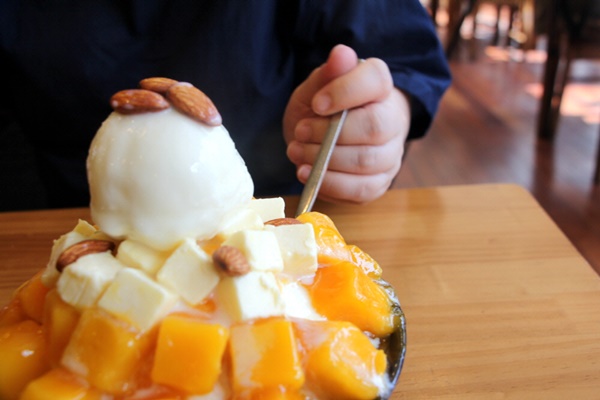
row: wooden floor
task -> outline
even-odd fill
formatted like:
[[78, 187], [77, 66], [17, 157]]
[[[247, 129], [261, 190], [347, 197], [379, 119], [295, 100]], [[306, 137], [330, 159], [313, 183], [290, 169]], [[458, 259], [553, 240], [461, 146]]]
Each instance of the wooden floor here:
[[536, 139], [535, 129], [543, 70], [544, 52], [533, 51], [524, 55], [514, 50], [486, 45], [486, 38], [469, 42], [464, 40], [451, 63], [454, 82], [442, 101], [439, 112], [428, 135], [422, 139], [411, 143], [402, 168], [393, 187], [421, 187], [425, 186], [499, 182], [517, 183], [528, 189], [599, 274], [600, 272], [600, 188], [591, 184], [600, 135], [600, 63], [578, 61], [573, 65], [571, 82], [566, 91], [557, 133], [553, 143]]

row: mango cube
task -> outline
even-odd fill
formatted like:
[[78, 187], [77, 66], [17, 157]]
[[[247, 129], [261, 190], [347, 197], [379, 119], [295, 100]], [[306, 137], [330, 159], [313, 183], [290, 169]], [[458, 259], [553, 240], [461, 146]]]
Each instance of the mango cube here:
[[294, 390], [290, 390], [284, 387], [267, 387], [269, 388], [255, 389], [250, 391], [246, 391], [242, 393], [237, 393], [229, 400], [305, 400], [308, 398], [303, 394], [298, 391]]
[[199, 394], [205, 394], [212, 391], [221, 373], [221, 365], [229, 334], [228, 329], [222, 326], [183, 316], [172, 315], [165, 318], [162, 322], [159, 331], [154, 363], [151, 374], [153, 381], [190, 393]]
[[317, 312], [332, 320], [339, 320], [350, 321], [362, 330], [370, 332], [379, 337], [390, 335], [399, 322], [398, 316], [394, 311], [393, 304], [387, 292], [364, 272], [361, 268], [348, 261], [320, 267], [315, 274], [314, 282], [308, 286], [313, 305]]
[[55, 288], [48, 293], [47, 297], [43, 323], [43, 328], [48, 346], [48, 359], [52, 365], [59, 365], [64, 350], [67, 345], [79, 319], [80, 314], [78, 310], [62, 300]]
[[13, 297], [8, 304], [3, 307], [0, 311], [0, 327], [8, 326], [28, 319], [27, 315], [26, 315], [22, 305], [20, 299], [16, 297]]
[[103, 391], [113, 394], [122, 394], [135, 388], [137, 382], [135, 372], [142, 370], [142, 366], [151, 351], [155, 335], [148, 333], [143, 334], [132, 329], [128, 324], [113, 317], [105, 312], [95, 309], [90, 309], [83, 312], [62, 357], [62, 365], [71, 371], [86, 378], [91, 385]]
[[28, 317], [41, 324], [43, 315], [45, 299], [49, 289], [41, 282], [42, 271], [40, 271], [28, 281], [18, 290], [17, 297], [20, 299], [23, 310]]
[[81, 378], [61, 368], [50, 370], [50, 371], [29, 383], [18, 400], [99, 400], [102, 398], [101, 393], [94, 389], [89, 387]]
[[24, 388], [28, 382], [38, 377], [47, 371], [49, 367], [46, 361], [46, 345], [41, 326], [37, 323], [31, 320], [25, 320], [14, 324], [0, 328], [0, 399], [17, 399], [20, 393]]
[[232, 385], [235, 393], [242, 393], [260, 388], [283, 387], [291, 391], [298, 390], [304, 383], [305, 379], [296, 345], [296, 341], [291, 321], [281, 318], [271, 318], [248, 323], [243, 323], [232, 326], [230, 333], [230, 350], [232, 370]]
[[377, 349], [363, 332], [351, 323], [343, 321], [301, 321], [296, 324], [296, 332], [305, 352], [304, 359], [308, 387], [317, 394], [319, 398], [342, 399], [358, 399], [371, 400], [377, 397], [385, 386], [385, 374], [387, 363], [385, 353], [381, 350]]

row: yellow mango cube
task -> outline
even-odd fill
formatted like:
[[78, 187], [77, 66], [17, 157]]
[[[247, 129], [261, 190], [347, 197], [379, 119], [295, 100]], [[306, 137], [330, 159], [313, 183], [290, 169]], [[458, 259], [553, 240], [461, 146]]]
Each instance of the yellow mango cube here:
[[368, 331], [379, 337], [383, 337], [391, 334], [399, 322], [399, 317], [396, 312], [391, 299], [385, 289], [374, 281], [360, 268], [350, 262], [340, 262], [336, 264], [320, 267], [316, 272], [314, 281], [308, 288], [312, 303], [317, 312], [331, 320], [350, 321], [363, 331]]
[[283, 387], [291, 391], [299, 389], [303, 384], [305, 379], [297, 349], [292, 323], [284, 318], [271, 318], [252, 322], [244, 322], [231, 327], [230, 338], [230, 350], [232, 370], [232, 381], [234, 393], [240, 394], [258, 388]]
[[186, 392], [196, 394], [210, 393], [221, 374], [221, 366], [229, 335], [228, 329], [220, 325], [211, 323], [181, 315], [169, 315], [160, 324], [153, 368], [151, 374], [152, 380], [157, 383], [167, 385]]
[[77, 324], [80, 315], [79, 311], [72, 306], [62, 300], [57, 290], [53, 289], [47, 294], [43, 323], [43, 328], [48, 346], [48, 357], [50, 364], [54, 366], [59, 365], [63, 352], [66, 347]]
[[28, 382], [38, 377], [48, 370], [48, 365], [46, 361], [46, 345], [41, 326], [37, 323], [31, 320], [26, 320], [12, 325], [0, 328], [0, 399], [4, 399], [8, 400], [17, 398]]
[[0, 327], [8, 326], [26, 320], [28, 318], [24, 311], [19, 298], [13, 297], [8, 304], [3, 307], [0, 311]]
[[284, 387], [269, 387], [262, 389], [256, 389], [235, 394], [230, 400], [306, 400], [307, 397], [296, 390], [290, 390]]
[[18, 400], [91, 400], [101, 399], [101, 393], [92, 388], [79, 377], [61, 368], [51, 370], [45, 374], [29, 383]]
[[321, 398], [334, 399], [362, 399], [367, 400], [376, 398], [385, 386], [385, 373], [387, 366], [387, 360], [384, 352], [376, 348], [367, 336], [359, 329], [351, 323], [343, 321], [310, 321], [306, 320], [296, 322], [295, 327], [298, 338], [302, 345], [307, 386]]
[[91, 385], [103, 391], [113, 394], [124, 394], [135, 389], [139, 379], [136, 375], [136, 371], [143, 371], [143, 365], [147, 360], [155, 339], [153, 332], [141, 334], [131, 326], [101, 310], [90, 309], [83, 312], [63, 355], [61, 363], [69, 370], [86, 378]]
[[342, 261], [348, 261], [353, 263], [359, 267], [371, 278], [380, 278], [382, 274], [382, 269], [376, 261], [361, 249], [354, 245], [347, 244], [332, 220], [327, 215], [315, 211], [302, 214], [296, 218], [303, 223], [310, 223], [313, 227], [318, 250], [318, 254], [317, 258], [320, 265], [331, 265], [336, 264]]
[[20, 300], [24, 311], [27, 316], [40, 324], [43, 318], [45, 298], [49, 290], [41, 281], [42, 271], [40, 271], [22, 286], [18, 291], [17, 296]]
[[296, 218], [303, 223], [310, 223], [313, 227], [318, 250], [318, 260], [319, 264], [327, 265], [344, 260], [350, 260], [350, 256], [346, 242], [331, 219], [327, 215], [314, 211], [301, 214]]

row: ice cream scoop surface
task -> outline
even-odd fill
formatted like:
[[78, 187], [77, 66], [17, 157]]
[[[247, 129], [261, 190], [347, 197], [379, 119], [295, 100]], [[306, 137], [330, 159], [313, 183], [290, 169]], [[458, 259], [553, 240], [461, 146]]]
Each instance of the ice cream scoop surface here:
[[127, 115], [114, 112], [105, 120], [91, 144], [87, 165], [91, 196], [91, 208], [92, 218], [101, 230], [117, 238], [129, 237], [159, 249], [171, 248], [185, 238], [207, 239], [219, 232], [226, 215], [249, 202], [253, 194], [253, 183], [245, 164], [226, 129], [222, 125], [212, 127], [193, 120], [173, 108], [158, 112]]

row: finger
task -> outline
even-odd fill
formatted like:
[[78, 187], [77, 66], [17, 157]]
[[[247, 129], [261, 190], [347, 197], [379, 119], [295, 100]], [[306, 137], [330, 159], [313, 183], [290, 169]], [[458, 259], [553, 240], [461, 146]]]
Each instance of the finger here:
[[[362, 107], [353, 109], [349, 111], [340, 136], [337, 142], [338, 145], [380, 145], [385, 143], [395, 136], [401, 135], [408, 130], [408, 121], [404, 114], [392, 105], [387, 103], [372, 103]], [[321, 143], [329, 127], [330, 121], [329, 117], [315, 117], [304, 119], [297, 124], [295, 132], [295, 139], [301, 142], [310, 143]]]
[[[360, 176], [332, 171], [328, 171], [323, 180], [318, 197], [323, 200], [335, 203], [343, 202], [360, 203], [365, 203], [377, 199], [385, 193], [391, 184], [395, 174], [388, 173]], [[303, 169], [299, 169], [298, 174], [299, 180], [301, 174], [307, 176], [310, 171], [310, 166], [303, 166]]]
[[390, 71], [386, 63], [378, 58], [371, 58], [360, 64], [346, 73], [329, 82], [312, 97], [312, 108], [314, 112], [320, 115], [330, 115], [345, 109], [354, 108], [370, 102], [374, 102], [382, 100], [389, 95], [393, 88], [393, 83]]
[[[376, 146], [352, 145], [336, 146], [329, 162], [328, 170], [359, 175], [363, 175], [376, 174], [399, 168], [399, 164], [404, 150], [404, 140], [400, 137], [395, 137], [389, 142], [383, 145]], [[297, 167], [306, 164], [313, 165], [320, 149], [319, 144], [303, 143], [293, 141], [288, 147], [287, 152], [288, 157]]]
[[[370, 103], [364, 106], [352, 109], [349, 113], [338, 142], [339, 144], [356, 145], [360, 144], [371, 145], [379, 145], [388, 141], [395, 135], [406, 137], [410, 122], [410, 109], [408, 97], [395, 87], [389, 97], [382, 101]], [[328, 128], [330, 121], [328, 117], [312, 117], [300, 121], [296, 126], [295, 139], [302, 142], [311, 143], [321, 143]]]

